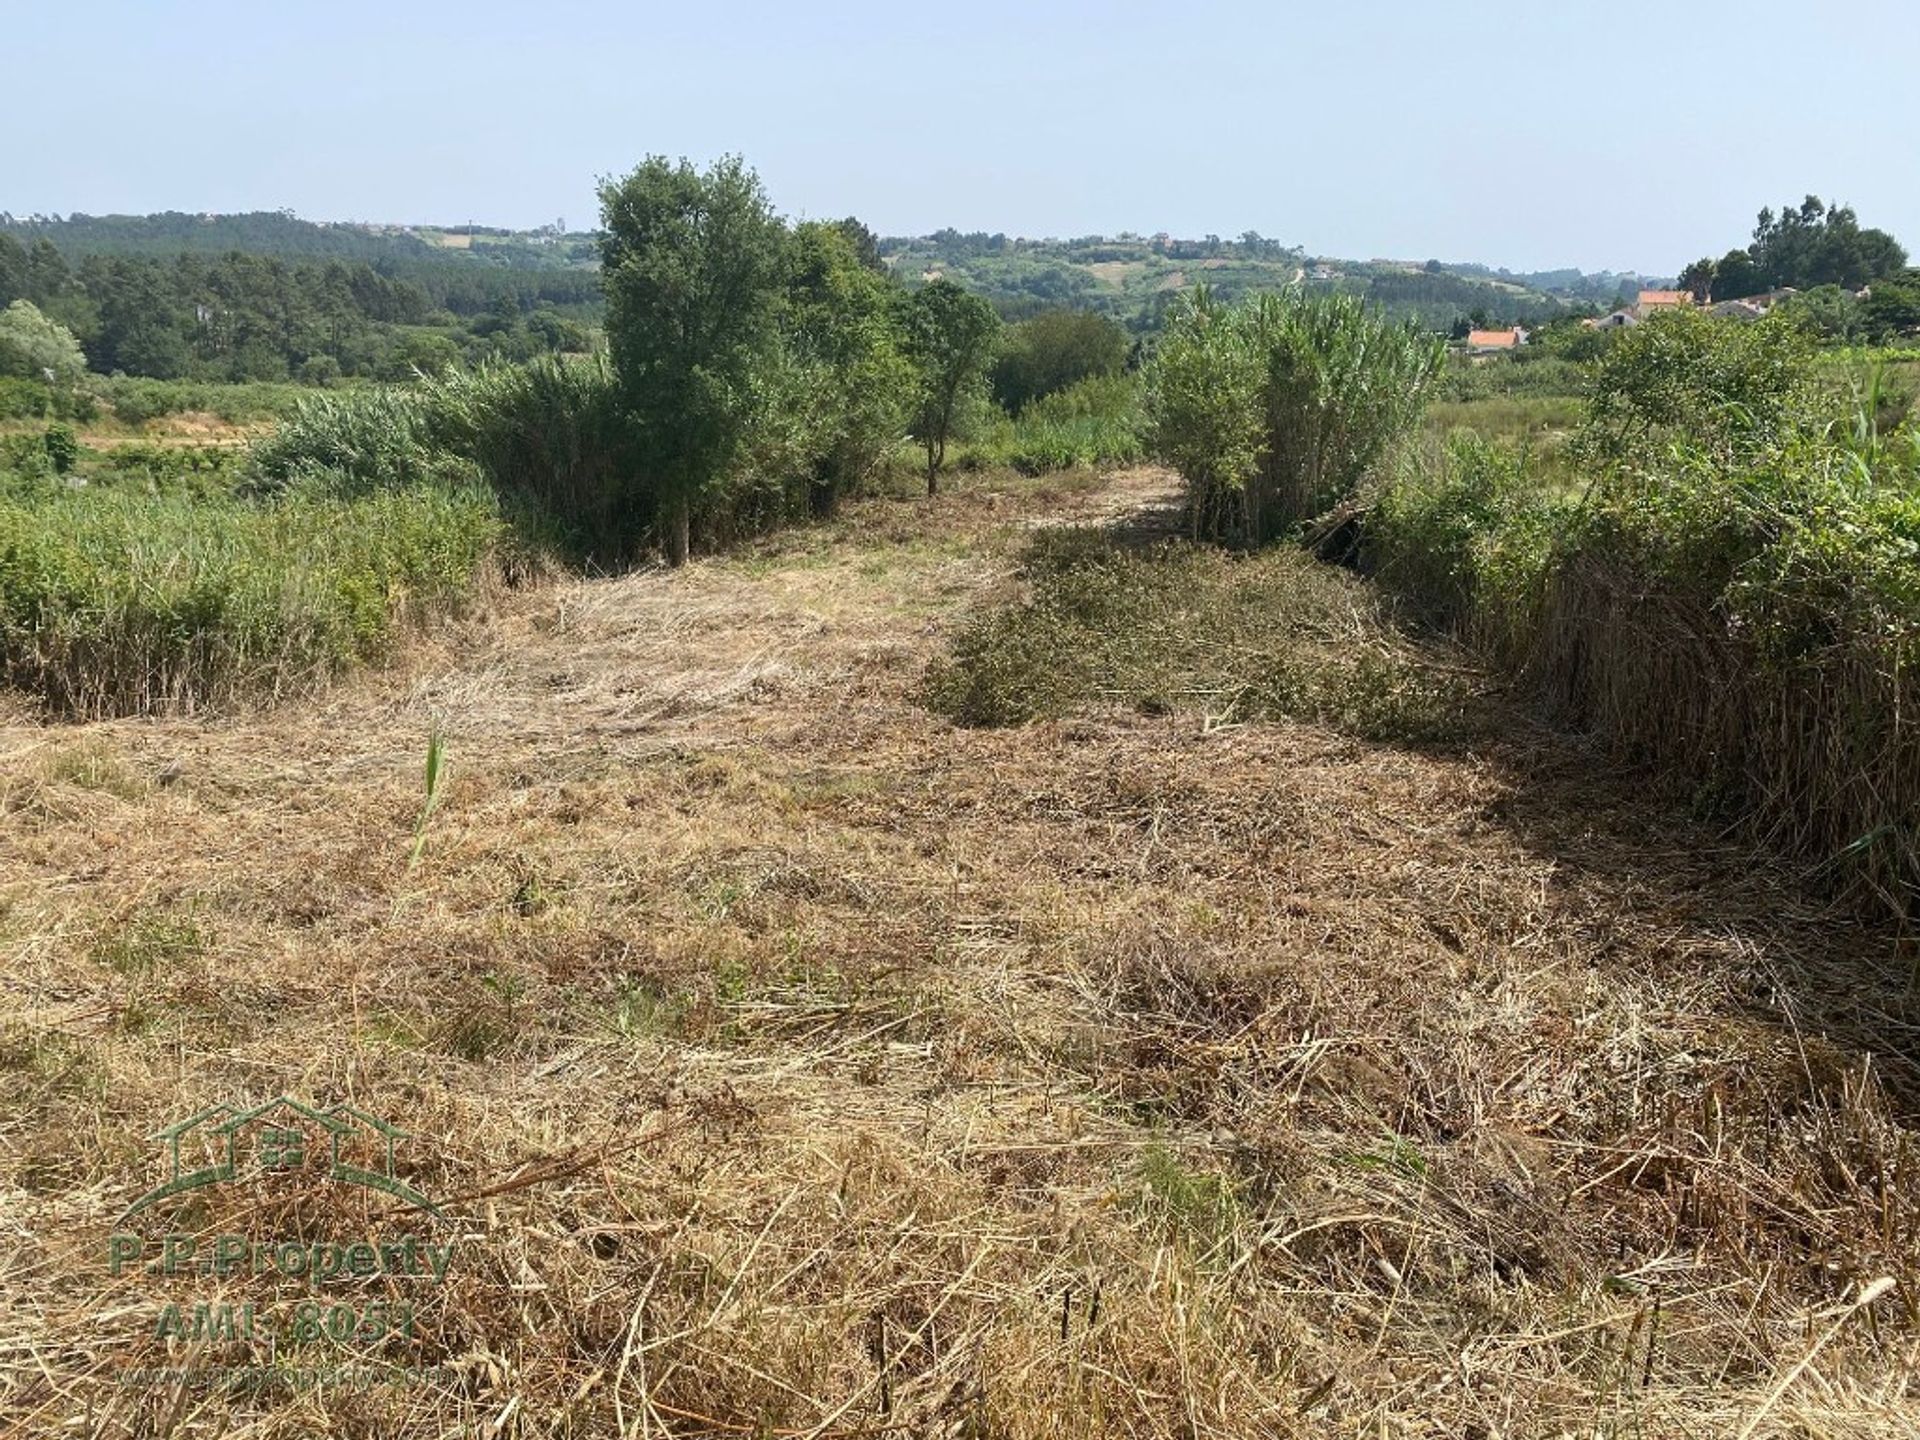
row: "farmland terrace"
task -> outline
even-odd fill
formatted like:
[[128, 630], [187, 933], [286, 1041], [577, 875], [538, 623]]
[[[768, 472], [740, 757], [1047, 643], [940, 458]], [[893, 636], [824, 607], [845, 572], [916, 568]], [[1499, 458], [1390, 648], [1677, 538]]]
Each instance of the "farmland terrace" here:
[[[1094, 478], [964, 478], [933, 502], [860, 501], [841, 518], [683, 568], [503, 592], [392, 667], [299, 705], [197, 718], [48, 727], [21, 707], [0, 722], [0, 1428], [12, 1434], [1295, 1436], [1913, 1435], [1920, 1196], [1911, 949], [1838, 913], [1532, 714], [1455, 652], [1390, 628], [1362, 581], [1327, 571], [1315, 603], [1348, 616], [1340, 651], [1389, 653], [1460, 699], [1458, 723], [1417, 740], [1367, 738], [1333, 719], [1249, 721], [1217, 706], [1097, 698], [1027, 724], [960, 728], [928, 706], [928, 679], [962, 625], [1026, 594], [1030, 547], [1061, 526], [1113, 527], [1151, 554], [1173, 478], [1147, 469]], [[279, 1274], [180, 1280], [105, 1264], [123, 1209], [162, 1177], [150, 1135], [201, 1106], [286, 1093], [400, 1124], [400, 1172], [448, 1215], [446, 1280], [354, 1279], [339, 1294], [414, 1305], [413, 1335], [341, 1341], [335, 1356], [428, 1366], [416, 1384], [223, 1391], [197, 1381], [128, 1386], [114, 1367], [246, 1357], [246, 1342], [156, 1335], [155, 1307], [208, 1297], [289, 1304], [309, 1291]], [[328, 1184], [209, 1189], [192, 1219], [213, 1234], [269, 1216], [274, 1235], [410, 1234], [418, 1225]], [[445, 770], [429, 806], [421, 770], [437, 731]]]

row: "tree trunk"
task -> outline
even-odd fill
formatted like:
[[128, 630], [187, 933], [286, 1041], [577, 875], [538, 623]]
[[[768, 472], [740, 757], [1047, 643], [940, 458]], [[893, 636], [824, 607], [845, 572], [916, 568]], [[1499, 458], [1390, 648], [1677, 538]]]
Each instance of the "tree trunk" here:
[[668, 503], [665, 539], [669, 566], [677, 568], [687, 563], [690, 546], [690, 500], [685, 494], [677, 494]]
[[[937, 494], [937, 475], [940, 461], [936, 459], [934, 443], [930, 440], [926, 444], [927, 456], [927, 493], [930, 498]], [[943, 460], [944, 445], [942, 445], [940, 460]]]
[[809, 496], [809, 510], [814, 519], [823, 520], [832, 518], [837, 510], [838, 488], [831, 479], [816, 479], [810, 483]]

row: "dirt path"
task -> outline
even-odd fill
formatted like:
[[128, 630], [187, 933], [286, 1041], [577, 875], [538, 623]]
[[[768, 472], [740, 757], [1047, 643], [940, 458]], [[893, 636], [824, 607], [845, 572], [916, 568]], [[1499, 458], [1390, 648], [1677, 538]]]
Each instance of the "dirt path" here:
[[[275, 713], [209, 721], [0, 728], [0, 1064], [10, 1097], [0, 1136], [0, 1414], [38, 1433], [87, 1412], [87, 1434], [259, 1416], [249, 1435], [607, 1434], [900, 1433], [1077, 1436], [1720, 1434], [1912, 1434], [1919, 1206], [1907, 956], [1829, 915], [1516, 710], [1470, 743], [1422, 754], [1289, 723], [1205, 730], [1190, 716], [1103, 711], [1008, 731], [956, 731], [918, 703], [922, 677], [962, 614], [1016, 593], [1019, 550], [1036, 522], [1120, 523], [1170, 497], [1168, 476], [1145, 469], [1100, 483], [961, 483], [935, 503], [876, 503], [724, 560], [506, 597], [397, 669]], [[145, 1137], [205, 1104], [284, 1093], [353, 1105], [405, 1128], [402, 1173], [459, 1219], [448, 1277], [381, 1292], [418, 1303], [417, 1336], [360, 1351], [446, 1370], [415, 1389], [211, 1402], [110, 1383], [115, 1365], [158, 1362], [155, 1309], [207, 1286], [104, 1269], [105, 1236], [160, 1163]], [[212, 1191], [210, 1226], [356, 1234], [375, 1222], [323, 1183], [291, 1196], [267, 1182]], [[411, 867], [428, 733], [439, 724], [450, 772]], [[309, 1289], [246, 1279], [221, 1292], [287, 1308]], [[1850, 1297], [1885, 1274], [1908, 1287], [1843, 1320]]]

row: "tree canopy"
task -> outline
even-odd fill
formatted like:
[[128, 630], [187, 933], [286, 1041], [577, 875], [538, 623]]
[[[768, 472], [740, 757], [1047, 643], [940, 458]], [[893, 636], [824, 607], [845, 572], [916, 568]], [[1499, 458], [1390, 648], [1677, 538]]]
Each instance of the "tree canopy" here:
[[1732, 250], [1718, 261], [1704, 258], [1687, 267], [1681, 278], [1681, 286], [1720, 301], [1744, 298], [1784, 288], [1807, 290], [1830, 284], [1856, 291], [1876, 281], [1898, 276], [1907, 264], [1907, 252], [1885, 231], [1862, 227], [1853, 209], [1808, 195], [1799, 206], [1760, 210], [1750, 247]]
[[76, 338], [66, 328], [49, 319], [27, 300], [16, 300], [0, 313], [0, 375], [72, 385], [86, 373], [85, 357]]
[[777, 340], [786, 235], [754, 173], [737, 157], [726, 157], [705, 172], [655, 155], [623, 179], [605, 181], [600, 188], [604, 232], [602, 253], [609, 343], [622, 403], [663, 500], [665, 536], [672, 564], [687, 559], [693, 498], [728, 473], [745, 441], [756, 404], [755, 381]]
[[994, 397], [1011, 412], [1018, 413], [1034, 400], [1065, 389], [1089, 376], [1118, 374], [1125, 366], [1132, 342], [1124, 328], [1108, 317], [1084, 310], [1049, 310], [1011, 327], [992, 374]]
[[990, 304], [947, 280], [936, 280], [903, 297], [900, 318], [904, 351], [915, 372], [914, 432], [925, 452], [929, 495], [935, 492], [949, 441], [969, 406], [985, 398], [987, 372], [1002, 328], [999, 317]]

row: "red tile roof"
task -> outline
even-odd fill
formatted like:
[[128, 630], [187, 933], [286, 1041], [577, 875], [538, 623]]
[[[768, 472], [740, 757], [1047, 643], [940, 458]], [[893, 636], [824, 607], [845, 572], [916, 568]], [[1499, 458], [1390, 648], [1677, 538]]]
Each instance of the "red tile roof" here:
[[1466, 342], [1470, 349], [1495, 348], [1501, 349], [1513, 348], [1519, 344], [1519, 332], [1515, 328], [1506, 330], [1471, 330]]

